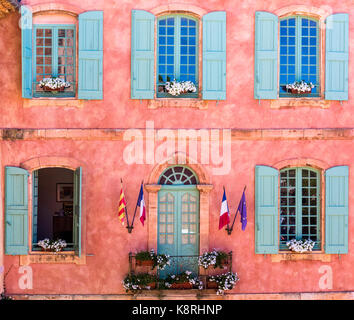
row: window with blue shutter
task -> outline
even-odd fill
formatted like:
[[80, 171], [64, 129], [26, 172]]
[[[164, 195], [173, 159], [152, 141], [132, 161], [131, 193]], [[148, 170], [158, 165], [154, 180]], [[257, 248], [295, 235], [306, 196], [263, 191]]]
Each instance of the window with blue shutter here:
[[[348, 166], [336, 166], [325, 171], [325, 207], [323, 211], [325, 219], [325, 225], [324, 236], [321, 236], [321, 172], [311, 167], [291, 167], [280, 170], [280, 184], [278, 180], [278, 170], [267, 166], [256, 166], [255, 175], [255, 246], [257, 254], [271, 254], [278, 253], [278, 250], [288, 251], [287, 242], [293, 239], [300, 240], [305, 240], [309, 239], [315, 242], [313, 249], [318, 251], [324, 249], [326, 254], [348, 254], [348, 199], [349, 193], [348, 184], [349, 170]], [[278, 187], [280, 191], [279, 198], [280, 207], [278, 213]], [[320, 242], [323, 237], [324, 244]], [[278, 224], [280, 229], [278, 235]]]
[[[202, 46], [203, 75], [202, 80], [203, 88], [201, 96], [205, 100], [226, 100], [226, 12], [222, 11], [211, 12], [203, 16], [201, 21], [192, 16], [177, 13], [161, 16], [157, 19], [156, 37], [157, 41], [156, 52], [154, 46], [154, 31], [155, 15], [143, 10], [132, 10], [131, 60], [131, 99], [177, 98], [198, 98], [200, 94], [200, 86], [199, 45], [200, 41], [199, 37], [201, 24], [203, 29]], [[187, 92], [176, 94], [166, 89], [166, 84], [174, 81], [178, 82], [191, 81], [195, 87]], [[156, 79], [154, 76], [156, 70]]]
[[[43, 25], [39, 24], [32, 26], [32, 12], [25, 6], [21, 6], [22, 57], [22, 94], [23, 98], [41, 97], [75, 97], [77, 90], [79, 99], [103, 99], [103, 11], [88, 11], [79, 15], [79, 38], [78, 51], [79, 53], [78, 80], [76, 76], [76, 29], [75, 25], [59, 25], [51, 24]], [[66, 86], [61, 90], [55, 90], [56, 88], [45, 88], [39, 83], [46, 78], [59, 78], [66, 82]], [[78, 82], [78, 88], [75, 87]]]
[[[257, 11], [255, 22], [255, 66], [254, 95], [255, 99], [276, 99], [280, 97], [287, 98], [320, 97], [323, 91], [325, 100], [348, 100], [349, 17], [347, 13], [335, 14], [328, 16], [325, 23], [326, 41], [321, 44], [320, 29], [321, 29], [320, 20], [309, 16], [293, 15], [279, 18], [273, 13]], [[301, 81], [306, 82], [312, 91], [297, 91], [285, 86]], [[326, 47], [325, 62], [325, 70], [321, 70], [321, 45]], [[325, 76], [325, 84], [321, 83], [323, 72]]]

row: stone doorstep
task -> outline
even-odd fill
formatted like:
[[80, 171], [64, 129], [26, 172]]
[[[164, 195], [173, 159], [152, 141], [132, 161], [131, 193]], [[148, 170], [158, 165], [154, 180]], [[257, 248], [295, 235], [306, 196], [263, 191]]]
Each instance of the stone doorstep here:
[[160, 294], [155, 290], [142, 294], [135, 295], [129, 294], [104, 294], [100, 295], [96, 294], [39, 294], [28, 295], [18, 294], [8, 294], [16, 300], [199, 300], [197, 299], [204, 300], [354, 300], [354, 291], [322, 292], [298, 292], [276, 293], [228, 293], [223, 296], [219, 296], [215, 294], [215, 290], [210, 289], [204, 290], [199, 296], [194, 288], [193, 290], [161, 290]]

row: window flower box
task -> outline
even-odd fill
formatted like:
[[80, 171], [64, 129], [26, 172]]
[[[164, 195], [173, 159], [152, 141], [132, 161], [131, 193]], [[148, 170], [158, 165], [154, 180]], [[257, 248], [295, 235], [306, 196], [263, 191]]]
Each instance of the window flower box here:
[[204, 269], [208, 269], [212, 265], [214, 269], [219, 268], [223, 268], [228, 265], [228, 255], [226, 252], [214, 250], [210, 252], [206, 252], [200, 256], [199, 255], [198, 263], [200, 267], [201, 265]]
[[126, 292], [132, 291], [130, 292], [135, 293], [136, 293], [142, 290], [152, 290], [156, 288], [157, 280], [158, 282], [156, 275], [151, 275], [147, 273], [143, 273], [139, 274], [135, 274], [127, 275], [123, 281], [122, 282], [123, 286], [126, 290]]
[[66, 241], [64, 240], [59, 239], [57, 240], [51, 240], [47, 238], [43, 240], [40, 240], [37, 244], [40, 248], [41, 246], [42, 251], [47, 252], [59, 252], [63, 250], [67, 245]]
[[184, 273], [176, 275], [169, 275], [166, 279], [162, 281], [161, 286], [162, 287], [164, 287], [168, 289], [187, 289], [198, 288], [199, 290], [203, 289], [203, 284], [201, 280], [200, 280], [196, 277], [192, 277], [190, 271], [185, 271]]
[[138, 252], [135, 256], [136, 264], [138, 266], [150, 266], [153, 270], [156, 266], [161, 270], [163, 270], [166, 266], [170, 264], [170, 260], [168, 255], [162, 254], [156, 254], [153, 249], [149, 251], [142, 251]]
[[313, 240], [309, 239], [299, 240], [293, 239], [289, 241], [286, 244], [290, 250], [294, 253], [298, 253], [311, 252], [314, 246], [315, 246], [315, 242]]
[[175, 283], [171, 284], [171, 289], [192, 289], [193, 287], [194, 286], [190, 283], [188, 282], [184, 282], [182, 283]]
[[65, 89], [70, 87], [70, 83], [63, 80], [64, 79], [51, 77], [52, 78], [45, 78], [39, 82], [39, 87], [43, 89], [44, 92], [47, 92], [56, 93], [64, 91]]
[[180, 82], [175, 80], [171, 82], [166, 82], [165, 86], [164, 87], [165, 91], [171, 95], [176, 96], [178, 96], [182, 94], [193, 93], [195, 93], [197, 91], [196, 87], [193, 82], [189, 81], [182, 81]]
[[226, 272], [228, 273], [211, 276], [210, 276], [207, 281], [207, 285], [213, 283], [214, 281], [215, 285], [211, 285], [214, 286], [217, 290], [217, 295], [223, 295], [225, 291], [233, 289], [235, 285], [239, 280], [237, 273], [231, 272]]
[[310, 82], [308, 82], [308, 83], [302, 80], [303, 81], [295, 81], [294, 83], [286, 85], [286, 89], [290, 92], [295, 95], [302, 94], [309, 94], [312, 92], [312, 88], [314, 88], [314, 85]]

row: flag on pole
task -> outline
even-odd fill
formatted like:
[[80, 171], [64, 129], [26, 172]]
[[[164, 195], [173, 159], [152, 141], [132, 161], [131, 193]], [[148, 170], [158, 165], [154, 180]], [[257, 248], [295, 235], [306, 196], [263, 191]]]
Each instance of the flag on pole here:
[[121, 185], [120, 198], [119, 203], [118, 216], [123, 226], [124, 224], [125, 213], [126, 203], [125, 196], [124, 194], [122, 182], [121, 181]]
[[220, 212], [219, 225], [219, 230], [221, 229], [230, 222], [230, 217], [229, 210], [226, 197], [225, 188], [224, 190]]
[[140, 210], [140, 220], [143, 226], [144, 226], [144, 222], [146, 219], [146, 211], [144, 198], [143, 189], [143, 184], [141, 184], [141, 187], [138, 199], [137, 206], [139, 206]]
[[242, 230], [244, 231], [246, 227], [247, 223], [247, 212], [246, 205], [245, 190], [244, 190], [239, 204], [238, 208], [236, 212], [236, 216], [238, 211], [240, 212], [242, 226]]

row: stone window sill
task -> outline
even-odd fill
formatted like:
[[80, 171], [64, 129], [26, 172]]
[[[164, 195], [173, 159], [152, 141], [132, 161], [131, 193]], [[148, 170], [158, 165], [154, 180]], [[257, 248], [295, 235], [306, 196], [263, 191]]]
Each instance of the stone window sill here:
[[295, 253], [288, 251], [290, 252], [284, 252], [276, 254], [272, 254], [271, 257], [271, 262], [290, 261], [310, 260], [314, 261], [331, 262], [331, 255], [329, 254], [325, 254], [321, 252], [317, 253]]
[[86, 256], [82, 254], [81, 257], [76, 256], [73, 251], [69, 251], [65, 252], [55, 253], [33, 252], [27, 255], [20, 256], [20, 265], [27, 265], [36, 263], [55, 264], [59, 263], [72, 264], [86, 264]]
[[325, 100], [322, 98], [281, 98], [274, 100], [270, 100], [270, 107], [274, 109], [287, 108], [308, 107], [313, 107], [326, 109], [330, 107], [331, 103], [329, 100]]
[[191, 108], [204, 109], [208, 109], [208, 102], [209, 101], [196, 98], [182, 98], [178, 99], [168, 98], [158, 98], [150, 100], [149, 100], [148, 104], [148, 108], [150, 109], [165, 108]]
[[37, 107], [71, 107], [82, 108], [84, 105], [84, 100], [80, 100], [75, 98], [50, 98], [44, 97], [46, 98], [41, 98], [23, 99], [23, 106], [24, 108]]

